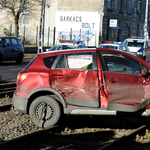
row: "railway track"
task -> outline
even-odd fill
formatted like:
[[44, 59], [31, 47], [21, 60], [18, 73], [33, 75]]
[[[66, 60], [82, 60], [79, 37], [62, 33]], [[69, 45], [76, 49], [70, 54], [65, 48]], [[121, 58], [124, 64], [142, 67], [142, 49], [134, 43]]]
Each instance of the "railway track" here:
[[[0, 98], [5, 98], [3, 97], [7, 98], [5, 97], [9, 98], [7, 97], [12, 97], [14, 92], [15, 92], [16, 88], [16, 80], [9, 80], [7, 81], [1, 81], [0, 84]], [[6, 104], [8, 105], [4, 105], [0, 106], [0, 112], [7, 111], [11, 110], [12, 104]]]
[[[123, 149], [122, 143], [124, 143], [128, 141], [131, 141], [135, 139], [137, 134], [144, 134], [146, 129], [149, 127], [146, 125], [139, 125], [138, 128], [136, 124], [136, 130], [133, 126], [132, 128], [131, 126], [131, 132], [127, 134], [122, 136], [121, 138], [115, 139], [111, 141], [107, 140], [103, 143], [95, 142], [84, 141], [80, 140], [82, 138], [82, 134], [80, 135], [81, 134], [77, 135], [81, 138], [74, 139], [68, 138], [65, 136], [59, 135], [62, 131], [64, 135], [65, 134], [64, 132], [65, 128], [72, 128], [73, 130], [67, 132], [74, 132], [72, 131], [76, 129], [74, 128], [79, 128], [79, 130], [84, 130], [82, 129], [86, 127], [93, 128], [110, 128], [116, 130], [114, 129], [121, 128], [125, 128], [127, 131], [130, 127], [126, 128], [125, 127], [120, 125], [116, 127], [108, 123], [104, 123], [98, 124], [96, 126], [96, 121], [94, 125], [91, 125], [95, 122], [90, 123], [90, 121], [84, 122], [82, 126], [82, 120], [79, 121], [72, 120], [69, 119], [69, 123], [67, 120], [67, 124], [54, 126], [48, 130], [44, 130], [36, 131], [32, 133], [28, 133], [23, 136], [18, 137], [10, 140], [4, 140], [0, 142], [0, 150], [4, 150], [8, 149], [13, 150], [18, 149], [22, 149], [31, 145], [33, 145], [32, 146], [34, 150], [34, 142], [36, 146], [38, 141], [40, 141], [38, 144], [39, 147], [49, 147], [49, 149], [55, 149], [64, 147], [63, 150], [65, 150], [65, 147], [70, 147], [73, 149], [79, 149], [75, 147], [77, 146], [75, 145], [82, 145], [78, 147], [83, 150], [84, 149], [88, 150], [92, 147], [93, 150], [107, 150], [111, 149], [112, 150], [116, 150]], [[16, 88], [16, 82], [17, 81], [13, 80], [12, 81], [0, 83], [0, 97], [5, 97], [5, 95], [12, 95]], [[0, 106], [0, 112], [9, 111], [11, 110], [11, 104], [7, 104], [9, 105]], [[57, 143], [54, 145], [51, 143], [56, 142], [60, 143], [60, 140], [63, 144], [63, 146]], [[84, 138], [87, 138], [88, 134], [87, 133], [87, 137], [86, 134]], [[92, 129], [93, 134], [98, 134], [93, 132], [93, 130], [95, 129]], [[54, 135], [55, 133], [59, 133], [58, 135]], [[78, 125], [75, 123], [78, 121]], [[42, 142], [43, 137], [46, 140], [43, 140]], [[67, 135], [71, 137], [73, 136], [69, 135]], [[89, 135], [92, 136], [92, 134]], [[1, 121], [0, 124], [1, 126]]]
[[0, 84], [0, 98], [4, 97], [5, 95], [12, 96], [14, 92], [16, 89], [16, 80], [10, 80], [6, 81], [1, 81]]
[[13, 140], [4, 141], [0, 143], [0, 149], [2, 150], [11, 149], [15, 148], [13, 149], [20, 147], [25, 146], [32, 143], [34, 138], [45, 136], [47, 136], [49, 133], [50, 132], [53, 130], [58, 130], [62, 128], [64, 126], [60, 126], [56, 125], [57, 126], [52, 126], [50, 129], [44, 130], [39, 131], [32, 133], [16, 138], [12, 139]]
[[121, 147], [120, 146], [121, 144], [126, 142], [130, 140], [134, 140], [135, 139], [137, 134], [145, 133], [146, 129], [146, 125], [143, 125], [139, 127], [135, 129], [133, 129], [135, 130], [126, 135], [118, 139], [113, 142], [106, 145], [98, 149], [99, 150], [104, 150], [117, 149], [117, 146]]
[[[40, 141], [40, 140], [41, 136], [43, 139], [44, 137], [47, 138], [48, 136], [49, 141], [53, 141], [53, 136], [55, 135], [51, 133], [54, 133], [56, 130], [58, 133], [58, 130], [62, 131], [65, 129], [66, 125], [67, 124], [62, 125], [58, 125], [54, 126], [47, 130], [43, 130], [39, 131], [26, 135], [17, 138], [11, 139], [13, 140], [4, 141], [0, 143], [0, 148], [1, 150], [12, 149], [12, 150], [19, 149], [23, 149], [23, 147], [27, 148], [29, 145], [33, 145], [38, 143], [35, 142]], [[121, 143], [124, 143], [130, 140], [132, 140], [134, 139], [136, 134], [140, 134], [140, 133], [145, 131], [146, 129], [146, 125], [144, 125], [139, 127], [138, 128], [131, 132], [129, 134], [122, 137], [118, 139], [111, 143], [107, 144], [103, 146], [101, 144], [97, 143], [91, 143], [84, 141], [86, 142], [78, 141], [80, 140], [63, 139], [63, 137], [57, 139], [58, 141], [62, 141], [64, 142], [64, 147], [67, 145], [69, 146], [70, 145], [66, 144], [65, 143], [71, 143], [72, 147], [75, 147], [75, 145], [79, 144], [83, 146], [83, 147], [87, 147], [87, 150], [89, 146], [94, 147], [101, 147], [97, 149], [92, 149], [94, 150], [98, 150], [123, 149], [121, 146]], [[38, 147], [43, 147], [43, 145], [50, 148], [57, 149], [57, 148], [61, 149], [61, 146], [54, 146], [53, 144], [49, 144], [53, 142], [50, 142], [50, 143], [46, 141], [42, 141], [42, 143], [40, 142], [38, 144]], [[55, 139], [57, 137], [56, 135]], [[62, 149], [64, 150], [66, 149]]]

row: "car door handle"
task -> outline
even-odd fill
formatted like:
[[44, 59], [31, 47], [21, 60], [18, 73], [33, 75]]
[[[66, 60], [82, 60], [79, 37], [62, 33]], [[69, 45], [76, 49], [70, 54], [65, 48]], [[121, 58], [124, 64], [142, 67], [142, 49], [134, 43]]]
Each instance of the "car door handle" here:
[[119, 81], [116, 80], [116, 79], [113, 78], [107, 81], [114, 83]]

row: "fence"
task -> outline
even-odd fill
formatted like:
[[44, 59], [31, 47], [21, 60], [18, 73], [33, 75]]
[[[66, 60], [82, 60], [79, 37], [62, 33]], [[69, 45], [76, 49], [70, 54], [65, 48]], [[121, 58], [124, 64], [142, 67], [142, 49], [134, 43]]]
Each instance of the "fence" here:
[[[50, 47], [55, 44], [59, 42], [59, 39], [70, 40], [80, 40], [84, 41], [87, 46], [96, 46], [98, 42], [97, 33], [97, 31], [94, 31], [90, 29], [82, 30], [84, 29], [79, 29], [73, 30], [72, 28], [65, 30], [59, 31], [58, 32], [56, 27], [53, 28], [47, 27], [44, 32], [44, 47]], [[35, 45], [33, 46], [38, 47], [39, 30], [39, 26], [35, 27], [35, 29], [24, 26], [20, 28], [19, 33], [20, 39], [23, 45], [25, 46], [30, 45]], [[13, 36], [14, 30], [14, 29], [11, 24], [10, 31], [9, 31]]]

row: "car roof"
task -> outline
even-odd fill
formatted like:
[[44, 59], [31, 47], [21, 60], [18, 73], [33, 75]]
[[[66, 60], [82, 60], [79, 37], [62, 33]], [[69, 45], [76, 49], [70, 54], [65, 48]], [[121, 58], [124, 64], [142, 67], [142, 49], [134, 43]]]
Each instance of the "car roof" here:
[[142, 59], [139, 58], [129, 53], [124, 52], [116, 49], [99, 48], [85, 48], [81, 49], [72, 49], [66, 50], [52, 51], [44, 52], [36, 55], [37, 57], [41, 57], [43, 58], [53, 56], [64, 54], [66, 54], [79, 52], [83, 53], [81, 52], [88, 52], [86, 51], [94, 52], [98, 50], [108, 51], [117, 52], [127, 55], [139, 61], [140, 62], [141, 62], [147, 66], [150, 67], [150, 64]]
[[75, 52], [80, 52], [93, 51], [93, 52], [96, 51], [96, 48], [78, 48], [80, 49], [74, 48], [76, 49], [68, 49], [62, 50], [52, 51], [44, 52], [36, 55], [52, 55], [65, 54]]
[[59, 40], [59, 43], [75, 43], [80, 45], [80, 43], [84, 43], [85, 45], [85, 42], [81, 40]]
[[112, 44], [114, 43], [110, 44], [112, 43], [106, 44], [108, 43], [105, 43], [101, 44], [99, 46], [104, 45], [108, 46], [106, 45], [111, 46], [125, 46], [127, 45], [121, 44]]
[[[73, 43], [58, 43], [53, 46], [58, 45], [69, 45], [73, 46]], [[78, 46], [78, 44], [75, 44], [75, 46]]]
[[124, 40], [140, 40], [145, 41], [145, 39], [137, 38], [128, 38]]
[[112, 44], [110, 43], [106, 44], [108, 43], [104, 43], [99, 45], [108, 45], [115, 46], [119, 46], [121, 44]]

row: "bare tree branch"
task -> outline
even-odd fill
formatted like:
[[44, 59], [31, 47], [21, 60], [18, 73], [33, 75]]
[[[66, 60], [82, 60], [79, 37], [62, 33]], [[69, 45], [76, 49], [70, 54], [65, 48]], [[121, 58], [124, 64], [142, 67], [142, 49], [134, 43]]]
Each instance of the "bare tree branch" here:
[[[21, 17], [22, 13], [28, 11], [30, 16], [34, 17], [35, 16], [36, 16], [38, 12], [40, 14], [38, 9], [36, 9], [42, 5], [42, 0], [0, 0], [0, 10], [6, 10], [7, 14], [7, 18], [9, 16], [13, 17], [15, 26], [15, 36], [18, 37], [19, 25], [19, 21]], [[50, 4], [52, 0], [47, 0], [47, 4], [48, 3]]]

